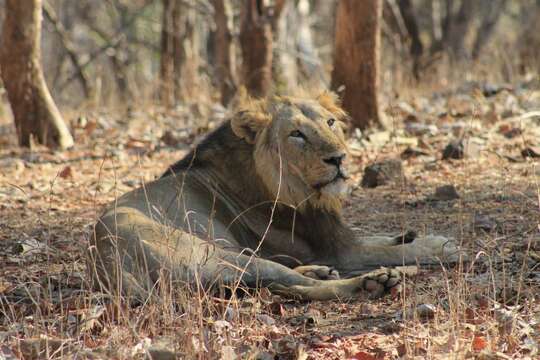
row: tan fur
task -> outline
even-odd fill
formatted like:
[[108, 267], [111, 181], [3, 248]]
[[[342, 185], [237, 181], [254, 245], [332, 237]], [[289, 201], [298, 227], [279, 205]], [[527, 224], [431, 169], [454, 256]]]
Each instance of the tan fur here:
[[[378, 295], [399, 282], [399, 274], [388, 269], [345, 280], [317, 280], [301, 274], [321, 274], [328, 270], [326, 278], [333, 279], [333, 267], [343, 273], [357, 272], [384, 266], [421, 262], [439, 262], [438, 258], [454, 253], [456, 249], [447, 239], [439, 236], [428, 236], [403, 245], [390, 236], [359, 238], [341, 221], [341, 206], [347, 190], [345, 163], [338, 165], [348, 151], [340, 122], [346, 118], [334, 95], [326, 92], [316, 97], [304, 98], [278, 96], [257, 101], [246, 97], [241, 100], [235, 115], [212, 133], [189, 154], [171, 168], [163, 177], [125, 195], [109, 206], [96, 225], [89, 252], [90, 267], [96, 286], [107, 291], [120, 290], [123, 294], [143, 298], [151, 293], [165, 271], [175, 283], [191, 284], [197, 282], [210, 286], [220, 282], [231, 285], [241, 282], [248, 286], [267, 286], [272, 290], [286, 295], [312, 299], [326, 299], [356, 296], [361, 293]], [[289, 269], [303, 264], [298, 273]]]

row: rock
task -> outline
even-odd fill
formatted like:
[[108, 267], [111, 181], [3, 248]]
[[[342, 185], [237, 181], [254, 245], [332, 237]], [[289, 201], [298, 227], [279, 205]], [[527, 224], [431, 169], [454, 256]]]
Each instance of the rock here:
[[451, 141], [444, 149], [442, 154], [442, 158], [443, 160], [452, 159], [463, 159], [465, 155], [464, 146], [462, 141]]
[[480, 215], [476, 214], [474, 218], [474, 228], [480, 230], [482, 230], [486, 232], [490, 232], [496, 229], [498, 225], [496, 221], [489, 217], [484, 215]]
[[478, 138], [471, 138], [465, 141], [463, 140], [455, 140], [450, 142], [444, 149], [442, 155], [442, 160], [455, 159], [462, 159], [466, 157], [471, 158], [478, 157], [480, 153], [484, 146], [484, 141]]
[[41, 254], [45, 252], [47, 248], [46, 244], [35, 239], [36, 238], [27, 237], [19, 241], [14, 244], [11, 249], [14, 254], [26, 256]]
[[416, 307], [416, 315], [421, 319], [426, 320], [434, 318], [436, 312], [436, 308], [434, 305], [430, 304], [421, 304]]
[[530, 146], [531, 147], [527, 147], [521, 151], [521, 155], [526, 158], [526, 157], [533, 158], [540, 158], [540, 147], [536, 147]]
[[367, 188], [374, 188], [378, 186], [388, 184], [388, 183], [401, 181], [404, 177], [401, 161], [396, 159], [390, 159], [372, 164], [368, 166], [364, 169], [364, 175], [361, 183], [362, 187]]
[[432, 198], [433, 200], [442, 201], [448, 201], [453, 200], [461, 198], [460, 197], [456, 189], [453, 185], [446, 185], [438, 187], [437, 187], [434, 194]]

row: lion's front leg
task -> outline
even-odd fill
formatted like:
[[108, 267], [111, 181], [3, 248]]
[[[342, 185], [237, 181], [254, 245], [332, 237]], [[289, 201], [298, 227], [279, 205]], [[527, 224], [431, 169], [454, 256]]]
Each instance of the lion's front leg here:
[[459, 249], [453, 240], [443, 236], [431, 235], [419, 237], [410, 242], [402, 241], [395, 237], [377, 237], [379, 236], [361, 238], [345, 247], [340, 253], [337, 259], [338, 264], [333, 264], [338, 270], [344, 273], [348, 273], [359, 270], [383, 266], [395, 266], [421, 264], [437, 264], [442, 261], [453, 262], [457, 261], [459, 257]]
[[383, 234], [368, 236], [360, 237], [355, 239], [356, 242], [364, 245], [375, 246], [391, 246], [413, 242], [417, 237], [416, 232], [412, 231], [408, 231], [398, 235]]

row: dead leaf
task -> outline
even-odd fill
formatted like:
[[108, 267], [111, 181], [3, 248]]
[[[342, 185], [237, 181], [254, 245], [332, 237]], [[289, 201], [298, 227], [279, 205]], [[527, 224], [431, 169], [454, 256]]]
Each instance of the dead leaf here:
[[397, 351], [399, 357], [401, 357], [407, 354], [407, 349], [405, 344], [403, 343], [401, 344], [400, 344], [396, 347], [396, 351]]
[[472, 346], [472, 350], [477, 352], [481, 351], [486, 348], [488, 344], [486, 340], [481, 336], [475, 336], [473, 339]]
[[361, 351], [352, 356], [350, 359], [351, 360], [376, 360], [376, 357], [366, 352]]
[[59, 177], [65, 179], [74, 177], [73, 176], [73, 172], [71, 166], [67, 165], [69, 166], [64, 167], [58, 174]]

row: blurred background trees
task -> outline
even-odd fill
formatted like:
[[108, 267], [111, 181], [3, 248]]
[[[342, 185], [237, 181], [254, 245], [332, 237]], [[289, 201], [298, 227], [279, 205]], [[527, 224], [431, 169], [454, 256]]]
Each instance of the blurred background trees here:
[[[180, 103], [229, 105], [240, 87], [244, 85], [253, 96], [292, 92], [299, 88], [331, 88], [340, 93], [354, 125], [363, 128], [385, 125], [377, 104], [411, 87], [446, 87], [456, 80], [512, 82], [521, 77], [537, 77], [539, 68], [540, 30], [540, 0], [376, 0], [370, 1], [294, 0], [43, 0], [42, 63], [44, 77], [53, 97], [61, 108], [126, 108], [148, 103], [172, 107]], [[14, 1], [0, 0], [1, 16], [4, 27], [3, 41], [4, 65], [2, 74], [5, 88], [10, 93], [10, 63], [14, 61], [5, 27], [27, 25], [23, 18], [16, 18], [21, 24], [13, 24], [10, 5]]]

